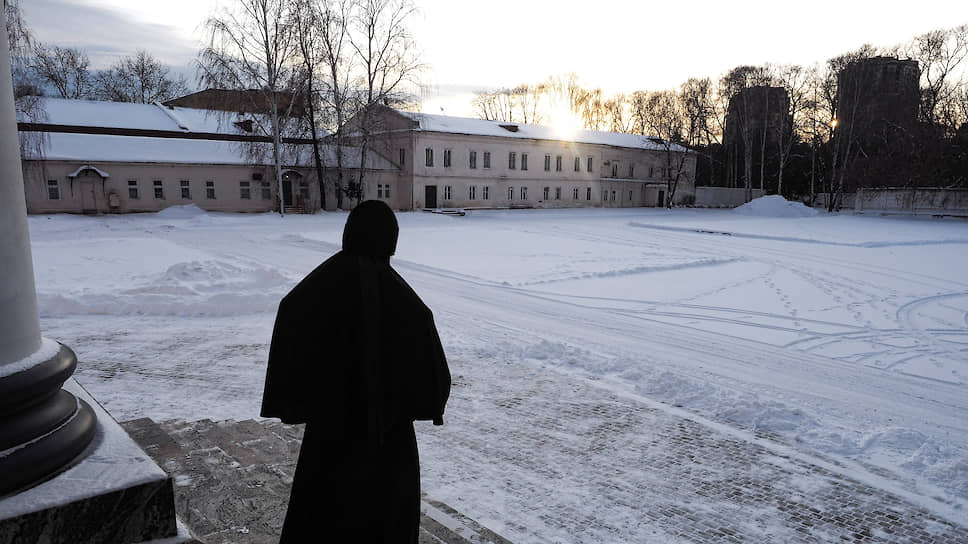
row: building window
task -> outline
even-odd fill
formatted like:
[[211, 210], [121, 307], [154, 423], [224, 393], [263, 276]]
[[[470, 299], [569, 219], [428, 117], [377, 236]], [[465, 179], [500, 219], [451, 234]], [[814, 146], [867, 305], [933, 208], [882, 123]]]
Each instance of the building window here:
[[139, 199], [139, 195], [138, 180], [127, 180], [128, 187], [128, 191], [129, 199]]
[[561, 173], [562, 169], [562, 157], [563, 156], [560, 155], [556, 156], [556, 171]]
[[484, 153], [483, 151], [483, 168], [487, 169], [491, 168], [491, 154], [489, 151], [485, 151]]
[[406, 152], [405, 148], [399, 148], [399, 164], [402, 168], [406, 163]]
[[628, 170], [628, 176], [629, 178], [633, 178], [634, 176], [634, 165], [632, 164], [630, 164]]
[[[214, 181], [205, 181], [206, 191], [206, 199], [216, 199]], [[263, 182], [264, 187], [268, 186], [268, 182]]]
[[240, 199], [248, 200], [251, 199], [251, 195], [250, 182], [248, 181], [239, 181], [240, 193]]
[[385, 184], [384, 189], [384, 197], [388, 199], [391, 197], [390, 186], [389, 182], [388, 184]]
[[469, 155], [469, 168], [472, 169], [476, 169], [477, 167], [477, 152], [472, 150]]
[[59, 200], [60, 198], [59, 185], [57, 179], [53, 180], [47, 180], [47, 188], [48, 198], [51, 200]]
[[434, 167], [434, 156], [433, 149], [429, 147], [425, 149], [425, 165], [428, 167]]
[[489, 186], [483, 186], [482, 189], [482, 199], [485, 200], [489, 200]]
[[591, 173], [593, 170], [593, 158], [588, 156], [587, 161], [587, 172]]
[[587, 187], [586, 190], [586, 200], [590, 202], [591, 198], [592, 191], [591, 187]]
[[521, 187], [520, 188], [520, 199], [522, 200], [526, 200], [528, 199], [527, 192], [527, 187], [523, 186]]
[[611, 177], [613, 178], [617, 178], [618, 174], [618, 163], [615, 161], [613, 161], [611, 167], [612, 165], [611, 172]]
[[[269, 200], [272, 198], [271, 191], [271, 187], [270, 182], [266, 181], [260, 182], [261, 190], [261, 198], [264, 200]], [[214, 198], [214, 188], [212, 191], [212, 198]]]
[[514, 199], [514, 188], [512, 187], [508, 187], [507, 196], [507, 198], [509, 201]]
[[528, 154], [526, 153], [522, 153], [521, 156], [521, 170], [525, 171], [528, 170]]
[[477, 196], [477, 186], [472, 184], [469, 188], [468, 196], [470, 200], [476, 200]]
[[551, 156], [550, 154], [546, 154], [544, 158], [544, 171], [550, 171], [551, 160]]
[[443, 159], [443, 166], [446, 167], [451, 167], [451, 163], [452, 151], [451, 149], [446, 149], [444, 150]]
[[611, 192], [611, 200], [614, 201], [616, 200], [616, 192], [617, 191], [613, 190]]
[[654, 167], [650, 166], [649, 169], [649, 178], [653, 178], [654, 176]]
[[579, 198], [579, 188], [575, 187], [573, 190], [573, 198], [574, 200], [578, 200]]
[[182, 199], [191, 199], [190, 180], [180, 180], [180, 194]]
[[301, 198], [305, 201], [309, 199], [309, 190], [308, 181], [304, 180], [299, 180], [299, 193]]
[[443, 200], [451, 200], [452, 198], [452, 186], [448, 185], [446, 185], [443, 189]]
[[629, 192], [629, 196], [628, 200], [631, 201], [633, 197], [633, 191], [630, 190]]
[[512, 170], [516, 169], [516, 162], [517, 156], [516, 152], [509, 152], [508, 159], [508, 167], [511, 171]]
[[580, 172], [581, 168], [581, 161], [580, 157], [576, 156], [574, 162], [574, 171], [576, 172]]
[[383, 184], [378, 184], [377, 187], [377, 198], [383, 198]]
[[556, 200], [560, 200], [561, 198], [561, 187], [556, 187], [555, 190], [555, 198]]
[[608, 200], [608, 192], [607, 190], [603, 190], [602, 193], [602, 201], [604, 202]]
[[155, 199], [164, 199], [164, 192], [162, 180], [153, 180], [153, 190]]
[[544, 187], [543, 190], [543, 200], [549, 200], [550, 196], [550, 188], [548, 187]]

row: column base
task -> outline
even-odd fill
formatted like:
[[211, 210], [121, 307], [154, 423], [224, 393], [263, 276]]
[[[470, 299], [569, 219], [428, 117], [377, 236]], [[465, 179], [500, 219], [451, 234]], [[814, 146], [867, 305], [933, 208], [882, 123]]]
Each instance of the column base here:
[[96, 418], [91, 406], [60, 387], [70, 377], [76, 367], [76, 355], [62, 344], [54, 356], [15, 373], [0, 376], [0, 437], [0, 497], [19, 491], [42, 482], [68, 467], [87, 447], [94, 437]]
[[0, 544], [11, 544], [23, 542], [43, 542], [51, 544], [137, 543], [163, 539], [166, 544], [196, 542], [183, 527], [179, 530], [175, 514], [172, 481], [137, 445], [111, 416], [105, 412], [74, 380], [69, 380], [62, 386], [81, 402], [91, 407], [97, 422], [94, 439], [80, 460], [64, 471], [42, 483], [18, 493], [0, 499]]

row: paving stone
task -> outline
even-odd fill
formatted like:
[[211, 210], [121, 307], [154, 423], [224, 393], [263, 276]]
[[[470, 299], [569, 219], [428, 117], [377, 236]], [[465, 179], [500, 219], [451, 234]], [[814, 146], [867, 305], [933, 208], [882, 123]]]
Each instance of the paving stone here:
[[[159, 423], [143, 418], [122, 424], [129, 433], [174, 480], [176, 510], [183, 521], [205, 544], [267, 544], [277, 542], [281, 531], [302, 436], [302, 427], [253, 420], [216, 422], [205, 420], [195, 422], [171, 421]], [[421, 513], [420, 544], [512, 544], [503, 538], [442, 503], [427, 500], [423, 508], [431, 513]]]

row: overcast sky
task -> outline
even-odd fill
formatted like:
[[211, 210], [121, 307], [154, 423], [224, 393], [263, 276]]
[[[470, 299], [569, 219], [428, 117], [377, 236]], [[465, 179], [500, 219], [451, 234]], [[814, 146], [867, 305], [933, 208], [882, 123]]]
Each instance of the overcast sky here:
[[[421, 11], [410, 25], [429, 68], [424, 79], [429, 89], [424, 108], [428, 112], [470, 116], [469, 98], [473, 90], [541, 81], [552, 75], [575, 72], [586, 87], [600, 87], [608, 93], [674, 87], [690, 76], [716, 76], [737, 65], [770, 62], [812, 64], [868, 43], [887, 47], [929, 30], [968, 23], [968, 0], [877, 1], [863, 0], [810, 0], [796, 3], [783, 0], [712, 1], [526, 0], [415, 0]], [[98, 68], [143, 48], [186, 75], [201, 38], [200, 24], [219, 5], [231, 4], [233, 0], [21, 0], [26, 21], [40, 41], [83, 48]]]

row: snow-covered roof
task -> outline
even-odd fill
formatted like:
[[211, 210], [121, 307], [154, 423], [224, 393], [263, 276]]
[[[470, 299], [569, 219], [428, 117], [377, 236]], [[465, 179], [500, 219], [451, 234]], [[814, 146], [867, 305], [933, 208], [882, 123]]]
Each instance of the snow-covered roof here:
[[[449, 133], [527, 139], [563, 141], [639, 149], [666, 150], [660, 140], [646, 136], [620, 133], [580, 130], [569, 133], [563, 133], [553, 127], [538, 125], [446, 116], [442, 115], [396, 111], [401, 115], [418, 123], [420, 131]], [[684, 151], [683, 147], [673, 144], [673, 150]]]
[[[31, 150], [25, 150], [28, 159], [67, 160], [89, 162], [134, 162], [188, 164], [252, 164], [245, 157], [240, 142], [197, 139], [54, 132], [44, 133], [45, 142], [42, 157]], [[246, 135], [233, 122], [238, 119], [238, 114], [155, 104], [141, 104], [50, 98], [45, 98], [40, 102], [43, 114], [34, 118], [21, 114], [19, 121], [73, 126], [172, 132]], [[374, 152], [367, 155], [367, 168], [384, 170], [397, 169], [394, 165]], [[312, 166], [311, 145], [301, 145], [298, 150], [298, 157], [288, 163], [303, 166]], [[359, 164], [359, 149], [345, 147], [343, 151], [344, 164], [350, 167]], [[321, 145], [323, 163], [327, 166], [336, 165], [336, 152], [333, 146]]]
[[[227, 165], [240, 165], [251, 164], [251, 160], [246, 160], [239, 142], [109, 135], [62, 133], [47, 133], [42, 159], [93, 162], [122, 162]], [[395, 170], [396, 166], [373, 152], [367, 154], [367, 168], [375, 170]], [[351, 168], [359, 164], [360, 156], [358, 147], [343, 147], [343, 164]], [[320, 145], [322, 162], [328, 167], [337, 165], [335, 145]], [[291, 164], [308, 167], [313, 164], [311, 146], [299, 146], [299, 156]], [[42, 158], [28, 148], [26, 154], [28, 159]], [[266, 163], [271, 154], [266, 152]], [[267, 147], [271, 144], [259, 144]]]
[[221, 112], [178, 107], [169, 107], [158, 104], [144, 104], [50, 98], [44, 98], [39, 104], [45, 115], [34, 120], [25, 114], [18, 120], [24, 122], [40, 122], [58, 125], [117, 128], [144, 130], [234, 134], [245, 134], [232, 124], [235, 119]]

